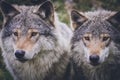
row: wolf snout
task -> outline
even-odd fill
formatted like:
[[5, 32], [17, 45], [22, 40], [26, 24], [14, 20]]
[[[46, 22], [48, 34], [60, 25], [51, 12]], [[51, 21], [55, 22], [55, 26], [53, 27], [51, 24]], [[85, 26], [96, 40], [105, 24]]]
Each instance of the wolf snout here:
[[16, 58], [21, 59], [24, 57], [25, 53], [25, 51], [21, 50], [16, 50], [15, 54]]
[[94, 65], [100, 64], [99, 63], [100, 56], [99, 58], [99, 56], [94, 54], [95, 55], [91, 55], [89, 58], [91, 64]]

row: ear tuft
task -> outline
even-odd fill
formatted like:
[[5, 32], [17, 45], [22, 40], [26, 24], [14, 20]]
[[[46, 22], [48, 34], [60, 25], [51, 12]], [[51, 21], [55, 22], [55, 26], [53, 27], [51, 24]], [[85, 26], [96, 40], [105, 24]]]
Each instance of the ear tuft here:
[[46, 20], [50, 20], [49, 21], [51, 24], [54, 20], [54, 9], [53, 5], [51, 1], [46, 1], [42, 4], [41, 5], [39, 9], [38, 8], [37, 14], [41, 16], [40, 17]]
[[118, 12], [114, 15], [108, 19], [106, 20], [108, 21], [112, 24], [114, 25], [118, 25], [116, 26], [120, 25], [120, 11]]
[[13, 17], [14, 16], [20, 12], [16, 10], [13, 6], [2, 0], [1, 2], [0, 0], [0, 6], [3, 16], [8, 19], [9, 18]]
[[72, 24], [73, 28], [75, 29], [82, 25], [87, 19], [86, 17], [81, 14], [77, 11], [76, 10], [72, 10], [71, 12], [71, 16]]

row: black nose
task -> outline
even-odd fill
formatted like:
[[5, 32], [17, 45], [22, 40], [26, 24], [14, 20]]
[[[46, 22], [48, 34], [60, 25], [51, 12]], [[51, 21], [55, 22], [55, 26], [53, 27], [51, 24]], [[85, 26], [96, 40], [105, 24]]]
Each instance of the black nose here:
[[91, 55], [89, 58], [91, 62], [92, 63], [97, 64], [99, 61], [99, 56], [97, 55]]
[[23, 58], [25, 54], [25, 51], [22, 50], [18, 50], [15, 52], [15, 56], [20, 59], [21, 58]]

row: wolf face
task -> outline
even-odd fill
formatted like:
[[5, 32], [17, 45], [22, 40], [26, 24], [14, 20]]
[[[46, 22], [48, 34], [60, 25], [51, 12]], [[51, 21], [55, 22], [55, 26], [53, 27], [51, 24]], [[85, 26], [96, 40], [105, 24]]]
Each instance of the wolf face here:
[[4, 22], [3, 27], [1, 31], [0, 38], [1, 42], [2, 54], [7, 68], [10, 72], [14, 78], [14, 80], [66, 80], [64, 76], [64, 75], [68, 75], [66, 73], [66, 69], [69, 62], [69, 60], [70, 54], [68, 54], [70, 50], [70, 40], [72, 35], [72, 31], [69, 29], [67, 25], [59, 21], [56, 14], [55, 14], [53, 6], [51, 2], [52, 1], [46, 1], [38, 6], [19, 6], [15, 5], [13, 6], [9, 4], [4, 1], [0, 1], [0, 6], [2, 13], [4, 17]]
[[[36, 11], [29, 10], [30, 8], [26, 8], [24, 9], [27, 11], [20, 11], [18, 10], [14, 7], [10, 5], [5, 2], [2, 2], [1, 5], [1, 9], [4, 16], [4, 27], [2, 31], [2, 41], [5, 43], [1, 43], [6, 46], [4, 49], [6, 51], [12, 50], [12, 52], [15, 58], [16, 59], [20, 61], [24, 61], [32, 59], [39, 53], [40, 53], [45, 50], [53, 50], [53, 49], [56, 44], [54, 43], [56, 39], [54, 35], [54, 33], [52, 33], [55, 28], [53, 24], [53, 15], [54, 11], [53, 8], [52, 3], [48, 1], [48, 2], [43, 3]], [[31, 10], [32, 8], [31, 6]]]
[[102, 34], [97, 37], [94, 37], [94, 35], [87, 33], [83, 35], [83, 40], [82, 38], [83, 46], [85, 51], [85, 55], [87, 58], [89, 62], [89, 63], [94, 64], [99, 63], [104, 61], [105, 57], [108, 57], [109, 51], [109, 47], [108, 47], [111, 41], [109, 35], [110, 34]]
[[83, 14], [78, 12], [74, 10], [73, 10], [71, 14], [72, 23], [74, 30], [74, 35], [72, 40], [73, 48], [72, 46], [73, 52], [80, 54], [83, 58], [82, 58], [84, 61], [93, 65], [97, 65], [106, 61], [106, 58], [107, 60], [110, 54], [110, 51], [112, 43], [114, 43], [118, 40], [120, 35], [119, 36], [120, 31], [116, 29], [119, 29], [119, 22], [120, 20], [118, 18], [120, 17], [120, 13], [119, 12], [115, 14], [115, 12], [111, 12], [101, 11], [92, 12], [84, 13], [84, 16]]

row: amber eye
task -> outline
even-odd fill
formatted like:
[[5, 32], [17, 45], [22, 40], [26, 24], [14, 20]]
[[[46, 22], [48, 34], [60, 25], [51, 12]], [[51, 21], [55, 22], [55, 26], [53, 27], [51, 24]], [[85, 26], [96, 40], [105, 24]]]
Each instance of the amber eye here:
[[104, 37], [103, 37], [102, 41], [106, 41], [110, 39], [110, 37], [108, 36]]
[[90, 37], [87, 36], [83, 38], [86, 39], [84, 40], [90, 41]]
[[35, 36], [39, 33], [37, 32], [32, 32], [31, 34], [31, 38], [33, 36]]
[[14, 34], [13, 32], [14, 36], [18, 36], [18, 32], [14, 32]]

